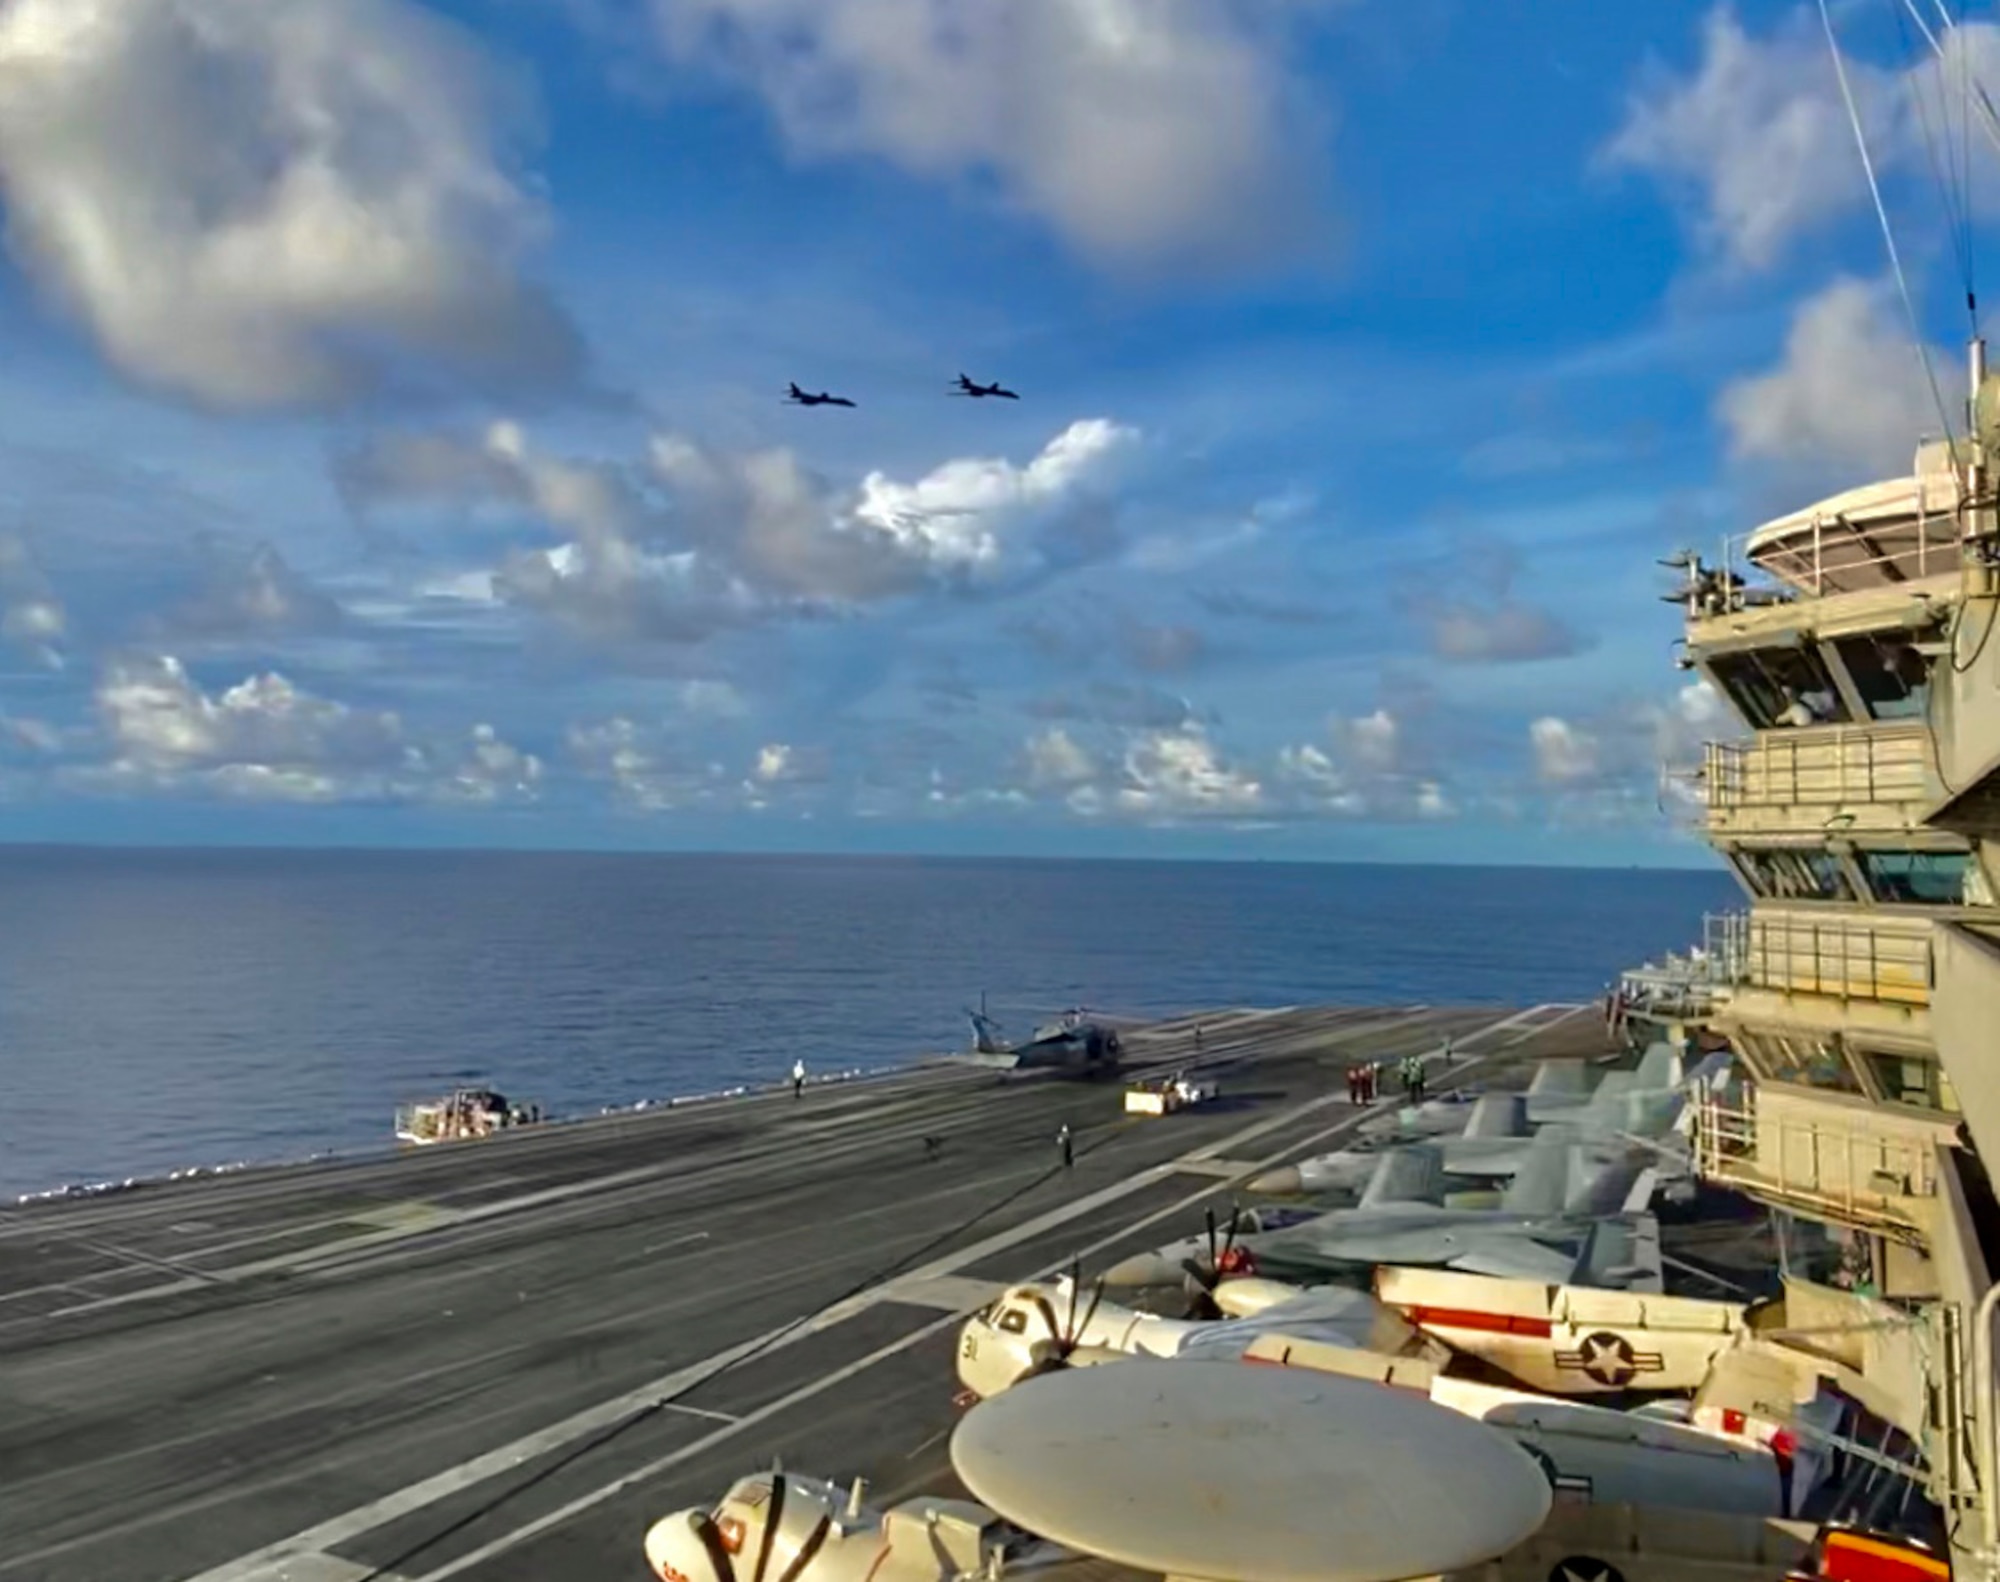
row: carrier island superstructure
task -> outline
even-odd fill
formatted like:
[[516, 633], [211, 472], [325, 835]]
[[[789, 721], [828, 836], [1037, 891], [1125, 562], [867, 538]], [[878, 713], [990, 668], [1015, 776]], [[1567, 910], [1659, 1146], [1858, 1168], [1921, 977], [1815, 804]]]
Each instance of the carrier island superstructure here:
[[[1747, 1079], [1737, 1091], [1704, 1101], [1695, 1131], [1703, 1176], [1799, 1218], [1835, 1228], [1851, 1255], [1841, 1271], [1808, 1271], [1788, 1282], [1787, 1323], [1916, 1445], [1926, 1491], [1944, 1515], [1957, 1577], [2000, 1578], [2000, 1415], [1993, 1342], [2000, 1236], [1988, 1162], [2000, 1157], [2000, 627], [2000, 385], [1973, 344], [1969, 435], [1921, 444], [1910, 475], [1847, 490], [1727, 542], [1717, 566], [1685, 554], [1685, 667], [1700, 673], [1730, 706], [1742, 733], [1710, 744], [1690, 774], [1703, 833], [1749, 892], [1748, 910], [1711, 920], [1675, 1012], [1733, 1047]], [[1635, 974], [1627, 994], [1658, 1001], [1662, 984]]]

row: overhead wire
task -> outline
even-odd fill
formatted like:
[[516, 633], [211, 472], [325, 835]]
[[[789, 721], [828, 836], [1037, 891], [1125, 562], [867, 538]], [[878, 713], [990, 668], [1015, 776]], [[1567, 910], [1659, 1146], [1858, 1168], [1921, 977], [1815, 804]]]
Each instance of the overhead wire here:
[[[1939, 135], [1934, 136], [1923, 83], [1918, 73], [1911, 73], [1907, 86], [1927, 160], [1943, 206], [1960, 275], [1972, 336], [1978, 335], [1977, 299], [1973, 276], [1973, 254], [1969, 215], [1969, 193], [1954, 180], [1958, 173], [1951, 121], [1951, 101], [1945, 78], [1947, 67], [1941, 60], [1937, 74]], [[1897, 0], [1886, 0], [1906, 46], [1909, 41], [1907, 1], [1900, 7]], [[1943, 159], [1939, 154], [1939, 142], [1943, 143]]]
[[1818, 7], [1844, 103], [1879, 220], [1892, 270], [1912, 335], [1913, 347], [1944, 426], [1944, 434], [1949, 440], [1954, 428], [1935, 376], [1882, 194], [1831, 16], [1827, 0], [1818, 0]]
[[[1069, 1168], [1060, 1161], [886, 1265], [878, 1267], [837, 1296], [764, 1336], [755, 1345], [729, 1356], [705, 1373], [638, 1408], [436, 1531], [420, 1537], [358, 1578], [356, 1582], [382, 1582], [397, 1575], [406, 1562], [488, 1517], [563, 1470], [667, 1410], [694, 1391], [766, 1353], [825, 1314], [906, 1271], [911, 1264], [960, 1237], [987, 1218], [1023, 1198]], [[1114, 1126], [1099, 1140], [1074, 1152], [1083, 1158], [1123, 1134], [1123, 1128]]]

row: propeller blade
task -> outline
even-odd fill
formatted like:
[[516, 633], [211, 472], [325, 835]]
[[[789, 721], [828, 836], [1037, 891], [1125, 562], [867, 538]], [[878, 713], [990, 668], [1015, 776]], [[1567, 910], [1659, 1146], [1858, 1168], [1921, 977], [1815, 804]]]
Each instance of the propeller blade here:
[[1073, 1353], [1081, 1341], [1081, 1337], [1087, 1332], [1103, 1297], [1105, 1285], [1101, 1277], [1094, 1282], [1092, 1297], [1086, 1309], [1082, 1323], [1073, 1330], [1069, 1348]]
[[1212, 1205], [1205, 1207], [1206, 1236], [1209, 1255], [1209, 1267], [1212, 1269], [1218, 1266], [1219, 1258], [1217, 1235], [1217, 1222], [1214, 1209]]
[[770, 1502], [752, 1582], [763, 1582], [784, 1511], [787, 1484], [784, 1476], [774, 1464]]
[[1073, 1348], [1076, 1342], [1077, 1331], [1075, 1324], [1078, 1298], [1080, 1293], [1080, 1258], [1073, 1258], [1068, 1303], [1063, 1332], [1058, 1338], [1065, 1350]]

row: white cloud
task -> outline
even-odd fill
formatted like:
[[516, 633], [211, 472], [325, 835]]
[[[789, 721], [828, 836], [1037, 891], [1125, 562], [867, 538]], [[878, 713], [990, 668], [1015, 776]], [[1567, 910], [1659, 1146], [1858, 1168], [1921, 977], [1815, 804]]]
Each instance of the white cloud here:
[[1058, 726], [1033, 735], [1024, 744], [1020, 760], [1022, 784], [984, 795], [985, 803], [1056, 797], [1072, 812], [1086, 817], [1117, 816], [1154, 824], [1202, 818], [1243, 818], [1256, 813], [1265, 803], [1265, 788], [1255, 772], [1230, 762], [1200, 724], [1190, 723], [1171, 729], [1124, 729], [1100, 751]]
[[1026, 748], [1028, 783], [1038, 789], [1068, 789], [1094, 781], [1100, 776], [1101, 768], [1095, 757], [1062, 728], [1054, 727], [1029, 739]]
[[1400, 766], [1403, 752], [1402, 729], [1396, 717], [1383, 707], [1368, 715], [1350, 718], [1336, 717], [1329, 721], [1329, 732], [1338, 749], [1360, 769], [1371, 774], [1384, 775], [1394, 773]]
[[[1821, 460], [1865, 468], [1874, 474], [1908, 471], [1922, 434], [1939, 434], [1944, 422], [1909, 337], [1906, 323], [1887, 291], [1852, 279], [1839, 280], [1803, 304], [1795, 315], [1780, 364], [1770, 372], [1734, 381], [1718, 397], [1717, 412], [1728, 432], [1732, 452], [1738, 456], [1782, 460]], [[1946, 380], [1954, 376], [1955, 360], [1933, 351], [1932, 364]]]
[[841, 491], [782, 449], [729, 454], [671, 434], [654, 439], [644, 469], [540, 456], [514, 424], [497, 424], [477, 443], [440, 436], [390, 436], [336, 459], [336, 478], [349, 503], [364, 511], [402, 503], [498, 504], [528, 513], [566, 540], [553, 548], [515, 551], [501, 564], [492, 584], [501, 596], [599, 638], [695, 642], [731, 625], [817, 613], [925, 591], [996, 591], [1105, 552], [1120, 487], [1140, 443], [1137, 432], [1102, 419], [1073, 422], [1023, 466], [998, 458], [953, 459], [910, 484], [871, 471], [853, 491]]
[[109, 757], [105, 762], [75, 766], [79, 784], [159, 791], [189, 790], [248, 799], [309, 802], [439, 800], [483, 803], [535, 795], [543, 770], [538, 760], [507, 743], [488, 725], [478, 725], [464, 742], [434, 746], [414, 736], [395, 712], [363, 710], [304, 691], [276, 672], [254, 675], [212, 696], [172, 656], [131, 656], [107, 663], [96, 688], [95, 703]]
[[852, 496], [842, 495], [783, 450], [729, 456], [673, 435], [654, 441], [651, 460], [675, 504], [680, 524], [757, 586], [792, 597], [858, 602], [909, 593], [922, 587], [975, 588], [1014, 583], [1052, 565], [1068, 564], [1103, 553], [1102, 518], [1139, 448], [1137, 432], [1103, 418], [1073, 422], [1023, 466], [996, 457], [951, 459], [910, 484], [870, 471]]
[[712, 798], [722, 773], [719, 764], [692, 769], [671, 762], [657, 732], [649, 730], [623, 716], [592, 724], [572, 725], [565, 740], [568, 753], [589, 777], [609, 782], [619, 799], [642, 812], [661, 812]]
[[1127, 813], [1168, 820], [1191, 816], [1246, 815], [1255, 812], [1264, 802], [1264, 788], [1255, 776], [1226, 762], [1206, 734], [1200, 728], [1144, 733], [1128, 744], [1122, 763], [1122, 782], [1115, 791], [1115, 806]]
[[784, 743], [772, 743], [760, 748], [752, 773], [756, 780], [766, 783], [772, 783], [792, 778], [795, 772], [792, 747]]
[[161, 788], [194, 781], [231, 794], [291, 800], [336, 800], [354, 776], [387, 776], [410, 762], [402, 722], [393, 712], [363, 712], [300, 691], [276, 672], [248, 678], [214, 697], [203, 691], [175, 657], [113, 660], [99, 681], [95, 702], [114, 755], [112, 773]]
[[1331, 752], [1312, 743], [1287, 746], [1278, 757], [1279, 779], [1293, 789], [1300, 812], [1383, 819], [1440, 818], [1455, 816], [1457, 809], [1441, 778], [1415, 765], [1404, 722], [1384, 707], [1363, 716], [1332, 716], [1326, 724]]
[[1553, 615], [1508, 598], [1485, 607], [1463, 602], [1442, 602], [1428, 611], [1427, 622], [1432, 650], [1442, 659], [1464, 662], [1514, 662], [1567, 656], [1579, 650], [1580, 638]]
[[1084, 253], [1107, 263], [1256, 260], [1303, 231], [1326, 121], [1285, 67], [1285, 47], [1302, 5], [1253, 0], [1035, 0], [1032, 4], [962, 5], [930, 0], [651, 0], [660, 40], [673, 60], [706, 65], [750, 87], [768, 103], [791, 149], [803, 157], [877, 156], [923, 178], [989, 185], [1003, 202], [1039, 217]]
[[504, 741], [490, 724], [476, 724], [466, 742], [453, 752], [436, 754], [432, 761], [432, 791], [437, 800], [490, 804], [509, 799], [531, 800], [538, 796], [545, 769], [540, 759]]
[[1705, 679], [1682, 686], [1669, 700], [1603, 710], [1582, 723], [1553, 715], [1534, 719], [1529, 728], [1529, 744], [1536, 777], [1570, 806], [1629, 816], [1656, 817], [1661, 810], [1660, 796], [1671, 797], [1683, 812], [1697, 809], [1700, 798], [1693, 788], [1707, 742], [1740, 739], [1744, 726]]
[[16, 535], [0, 534], [0, 642], [11, 644], [48, 669], [61, 669], [65, 663], [61, 643], [67, 632], [67, 613], [25, 541]]
[[223, 639], [323, 632], [339, 626], [343, 612], [337, 602], [292, 568], [276, 547], [264, 542], [247, 548], [212, 540], [202, 547], [203, 585], [193, 599], [169, 616], [164, 626], [175, 635]]
[[1499, 663], [1532, 661], [1572, 655], [1587, 646], [1586, 640], [1557, 617], [1514, 598], [1511, 590], [1520, 570], [1520, 555], [1511, 545], [1497, 538], [1475, 537], [1464, 540], [1452, 552], [1447, 563], [1421, 587], [1405, 596], [1405, 605], [1424, 629], [1431, 652], [1441, 659], [1462, 663]]
[[[1706, 245], [1736, 266], [1759, 269], [1775, 264], [1798, 238], [1869, 203], [1866, 181], [1832, 59], [1817, 15], [1808, 7], [1796, 7], [1767, 38], [1751, 37], [1728, 6], [1718, 6], [1703, 22], [1701, 64], [1687, 77], [1656, 68], [1629, 101], [1624, 125], [1599, 155], [1605, 165], [1648, 171], [1696, 198], [1698, 231]], [[1930, 179], [1929, 140], [1943, 140], [1946, 103], [1955, 126], [1968, 112], [1957, 103], [1962, 67], [1977, 80], [1994, 81], [2000, 64], [2000, 27], [1969, 22], [1946, 33], [1944, 68], [1920, 41], [1916, 63], [1897, 71], [1846, 58], [1845, 68], [1878, 173]]]
[[1604, 767], [1601, 747], [1596, 736], [1554, 715], [1535, 719], [1528, 728], [1537, 776], [1545, 783], [1559, 787], [1597, 780]]
[[112, 362], [143, 383], [225, 407], [342, 401], [419, 377], [417, 364], [499, 382], [570, 376], [580, 355], [574, 332], [548, 299], [516, 275], [517, 259], [545, 228], [539, 207], [512, 169], [511, 148], [535, 125], [523, 86], [490, 66], [469, 36], [425, 8], [399, 0], [15, 0], [0, 9], [0, 181], [11, 249], [43, 292], [85, 324]]

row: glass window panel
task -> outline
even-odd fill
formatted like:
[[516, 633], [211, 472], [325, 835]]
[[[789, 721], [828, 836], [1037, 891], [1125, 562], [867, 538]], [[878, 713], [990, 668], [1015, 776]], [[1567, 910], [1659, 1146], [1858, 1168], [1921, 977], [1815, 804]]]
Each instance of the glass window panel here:
[[1887, 904], [1964, 905], [1970, 854], [1962, 852], [1915, 852], [1861, 851], [1856, 855], [1875, 900]]
[[1892, 1101], [1927, 1108], [1941, 1108], [1937, 1065], [1933, 1061], [1917, 1056], [1868, 1051], [1864, 1056], [1885, 1097]]
[[1923, 718], [1926, 710], [1931, 662], [1906, 641], [1868, 637], [1842, 639], [1835, 645], [1873, 719]]
[[1850, 898], [1841, 864], [1833, 854], [1822, 849], [1746, 849], [1735, 853], [1754, 893], [1764, 898], [1794, 900], [1838, 900]]

